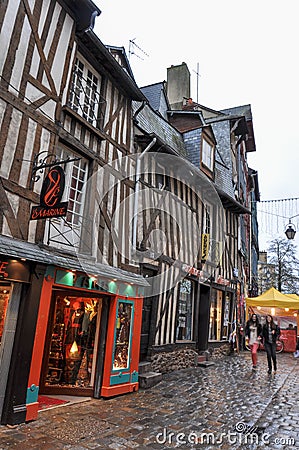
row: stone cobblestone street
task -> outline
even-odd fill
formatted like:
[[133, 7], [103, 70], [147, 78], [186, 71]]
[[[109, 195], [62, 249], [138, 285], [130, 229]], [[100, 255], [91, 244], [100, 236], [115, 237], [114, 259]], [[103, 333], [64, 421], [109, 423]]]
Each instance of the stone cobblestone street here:
[[34, 449], [52, 450], [67, 449], [79, 450], [88, 449], [163, 449], [167, 448], [212, 449], [295, 449], [299, 447], [299, 360], [294, 358], [292, 354], [278, 354], [278, 374], [267, 375], [266, 356], [264, 352], [259, 353], [259, 363], [257, 372], [252, 372], [249, 352], [216, 360], [214, 365], [206, 368], [201, 367], [185, 369], [164, 375], [162, 382], [150, 389], [107, 400], [102, 399], [41, 411], [37, 421], [10, 428], [6, 426], [0, 426], [0, 450], [17, 449], [21, 450]]

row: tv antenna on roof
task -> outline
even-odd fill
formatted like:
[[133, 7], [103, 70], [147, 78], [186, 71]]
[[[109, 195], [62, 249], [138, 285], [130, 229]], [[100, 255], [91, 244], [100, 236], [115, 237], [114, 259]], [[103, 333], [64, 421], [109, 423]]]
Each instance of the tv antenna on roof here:
[[136, 53], [136, 50], [140, 50], [138, 51], [143, 53], [142, 54], [148, 57], [150, 56], [144, 51], [134, 42], [136, 38], [129, 40], [129, 59], [131, 55], [134, 55], [138, 57], [139, 59], [144, 60], [141, 56]]
[[196, 74], [197, 80], [197, 103], [198, 105], [199, 95], [199, 77], [201, 76], [199, 72], [199, 63], [197, 63], [197, 68], [196, 72], [195, 70], [192, 71]]

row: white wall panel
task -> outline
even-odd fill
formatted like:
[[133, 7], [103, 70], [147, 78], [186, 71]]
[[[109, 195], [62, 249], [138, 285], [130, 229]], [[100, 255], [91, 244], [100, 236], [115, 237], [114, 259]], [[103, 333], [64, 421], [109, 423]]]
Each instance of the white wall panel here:
[[7, 141], [4, 149], [2, 162], [0, 171], [0, 175], [4, 177], [4, 178], [8, 178], [12, 165], [13, 161], [13, 156], [15, 152], [16, 148], [21, 121], [22, 117], [22, 113], [15, 109], [13, 110], [9, 129], [9, 134], [10, 138]]
[[12, 35], [15, 27], [14, 26], [16, 18], [17, 13], [19, 8], [19, 1], [8, 1], [8, 5], [3, 22], [2, 28], [0, 36], [0, 74], [2, 74], [3, 69], [6, 59]]

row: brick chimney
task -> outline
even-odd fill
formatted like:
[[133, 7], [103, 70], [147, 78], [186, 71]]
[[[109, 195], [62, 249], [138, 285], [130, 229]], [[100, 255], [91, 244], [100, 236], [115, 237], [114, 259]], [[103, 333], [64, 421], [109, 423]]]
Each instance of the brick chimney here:
[[174, 110], [181, 110], [183, 105], [184, 99], [190, 99], [190, 73], [188, 68], [185, 62], [182, 62], [182, 64], [175, 66], [172, 65], [171, 67], [167, 68], [167, 94], [171, 109]]

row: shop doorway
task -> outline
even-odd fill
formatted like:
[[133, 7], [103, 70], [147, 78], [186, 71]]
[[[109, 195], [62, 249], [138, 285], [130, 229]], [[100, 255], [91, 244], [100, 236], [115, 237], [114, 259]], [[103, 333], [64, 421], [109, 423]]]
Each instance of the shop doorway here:
[[198, 327], [198, 349], [202, 351], [206, 350], [208, 347], [209, 325], [210, 309], [210, 287], [202, 284], [200, 287], [199, 308]]
[[[140, 361], [145, 361], [150, 351], [153, 338], [154, 328], [155, 326], [153, 322], [156, 311], [157, 300], [157, 296], [149, 296], [143, 298], [142, 320], [142, 324], [140, 342]], [[157, 275], [157, 268], [154, 269], [143, 266], [142, 271], [143, 276], [147, 279], [150, 284], [150, 278]]]
[[104, 354], [104, 345], [106, 337], [108, 303], [107, 298], [91, 294], [83, 296], [81, 292], [62, 290], [54, 290], [53, 292], [43, 361], [40, 388], [40, 394], [87, 396], [95, 396], [95, 389], [99, 391], [99, 380], [102, 374]]

